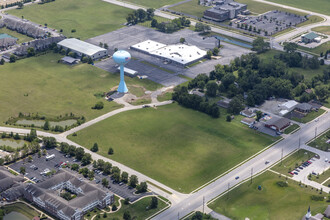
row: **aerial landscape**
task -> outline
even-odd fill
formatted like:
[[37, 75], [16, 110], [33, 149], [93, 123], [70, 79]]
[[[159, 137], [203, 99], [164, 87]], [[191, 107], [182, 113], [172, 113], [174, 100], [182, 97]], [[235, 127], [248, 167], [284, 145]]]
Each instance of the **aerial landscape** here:
[[300, 220], [330, 220], [330, 2], [326, 0], [74, 0], [0, 0], [0, 220], [100, 220]]

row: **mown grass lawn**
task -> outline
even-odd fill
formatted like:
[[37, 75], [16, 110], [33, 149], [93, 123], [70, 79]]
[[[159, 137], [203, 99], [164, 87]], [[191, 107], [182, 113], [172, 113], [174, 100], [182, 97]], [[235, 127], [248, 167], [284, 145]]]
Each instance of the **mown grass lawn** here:
[[181, 0], [122, 0], [124, 1], [139, 5], [144, 6], [150, 8], [157, 8], [155, 9], [162, 7], [162, 6], [171, 5], [183, 1]]
[[288, 176], [292, 175], [287, 173], [290, 171], [291, 173], [291, 171], [297, 167], [298, 167], [304, 162], [305, 162], [315, 155], [314, 153], [301, 149], [291, 155], [275, 166], [271, 168], [273, 170]]
[[330, 146], [329, 146], [330, 144], [326, 142], [330, 139], [330, 130], [329, 130], [315, 140], [309, 143], [308, 145], [315, 148], [320, 149], [318, 150], [328, 151], [328, 150]]
[[112, 117], [78, 132], [76, 136], [69, 136], [70, 139], [88, 148], [97, 141], [99, 148], [99, 154], [108, 157], [108, 148], [112, 147], [115, 153], [110, 158], [122, 163], [139, 171], [181, 192], [189, 192], [200, 186], [256, 153], [275, 141], [271, 137], [260, 134], [240, 123], [238, 118], [230, 122], [226, 122], [225, 115], [218, 119], [214, 119], [207, 115], [193, 110], [184, 108], [176, 104], [171, 104], [162, 107], [142, 109], [122, 113]]
[[179, 12], [184, 13], [191, 15], [193, 15], [199, 17], [203, 17], [204, 11], [210, 8], [210, 7], [203, 6], [198, 4], [199, 1], [197, 0], [192, 0], [192, 1], [181, 4], [170, 8], [169, 9]]
[[[63, 34], [68, 37], [75, 37], [83, 40], [116, 30], [122, 26], [122, 24], [126, 22], [126, 17], [132, 10], [105, 2], [100, 0], [56, 0], [56, 1], [44, 4], [34, 4], [26, 6], [22, 9], [14, 9], [7, 12], [19, 17], [24, 16], [24, 18], [43, 25], [46, 24], [50, 27], [58, 30], [63, 29]], [[73, 28], [77, 32], [72, 33]]]
[[300, 127], [300, 126], [296, 124], [292, 124], [292, 125], [285, 129], [284, 134], [288, 134]]
[[[96, 98], [94, 94], [100, 92], [106, 92], [119, 83], [119, 74], [113, 74], [102, 70], [94, 66], [86, 64], [82, 64], [71, 66], [57, 62], [62, 56], [58, 54], [49, 53], [45, 55], [20, 60], [15, 63], [8, 63], [0, 67], [1, 76], [0, 85], [0, 121], [2, 124], [12, 116], [17, 116], [19, 112], [26, 113], [39, 113], [39, 115], [44, 115], [52, 117], [73, 113], [78, 116], [84, 116], [89, 120], [105, 113], [121, 107], [114, 102], [109, 102], [101, 98]], [[135, 85], [144, 87], [148, 90], [155, 90], [161, 86], [149, 80], [140, 80], [136, 78], [124, 77], [128, 86]], [[103, 101], [105, 107], [101, 110], [94, 110], [90, 108], [98, 101]]]
[[307, 0], [267, 0], [269, 1], [281, 4], [303, 9], [310, 11], [316, 12], [327, 15], [330, 15], [330, 5], [328, 0], [311, 0], [313, 1]]
[[306, 123], [311, 121], [321, 115], [326, 111], [322, 109], [319, 109], [316, 113], [316, 111], [309, 112], [305, 117], [301, 118], [297, 118], [293, 117], [292, 120], [302, 123]]
[[321, 26], [313, 28], [312, 27], [312, 31], [318, 32], [321, 33], [328, 35], [330, 35], [330, 26]]
[[[215, 211], [224, 215], [232, 219], [243, 219], [247, 218], [255, 220], [286, 220], [301, 219], [306, 213], [309, 206], [310, 206], [313, 215], [324, 212], [329, 203], [325, 201], [317, 201], [311, 200], [311, 195], [319, 196], [320, 194], [314, 189], [302, 187], [296, 182], [288, 179], [288, 187], [281, 187], [276, 184], [279, 181], [286, 181], [286, 179], [270, 172], [267, 172], [255, 178], [254, 177], [252, 184], [249, 181], [239, 186], [220, 198], [209, 204], [209, 207]], [[259, 184], [262, 188], [262, 190], [258, 190]], [[324, 192], [322, 196], [327, 196]]]

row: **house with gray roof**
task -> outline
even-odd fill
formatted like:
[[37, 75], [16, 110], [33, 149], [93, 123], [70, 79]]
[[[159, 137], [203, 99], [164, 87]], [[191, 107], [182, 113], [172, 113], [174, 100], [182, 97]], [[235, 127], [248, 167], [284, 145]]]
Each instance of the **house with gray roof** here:
[[[97, 185], [65, 170], [61, 170], [55, 175], [46, 181], [35, 184], [28, 184], [24, 190], [24, 197], [41, 208], [62, 220], [78, 220], [83, 219], [83, 215], [94, 208], [105, 208], [114, 202], [114, 194], [105, 189], [101, 188]], [[62, 190], [65, 190], [76, 195], [76, 197], [68, 201], [60, 196]]]
[[307, 103], [300, 103], [295, 106], [295, 110], [296, 110], [302, 113], [307, 113], [312, 111], [313, 110], [313, 106], [311, 104]]
[[279, 118], [273, 117], [272, 119], [268, 120], [265, 124], [265, 126], [272, 129], [278, 131], [276, 132], [280, 132], [282, 131], [291, 124], [290, 120], [286, 118]]
[[11, 174], [8, 170], [1, 166], [0, 167], [0, 196], [1, 194], [0, 198], [9, 201], [13, 201], [22, 196], [22, 189], [24, 178], [22, 175], [14, 176], [16, 175]]

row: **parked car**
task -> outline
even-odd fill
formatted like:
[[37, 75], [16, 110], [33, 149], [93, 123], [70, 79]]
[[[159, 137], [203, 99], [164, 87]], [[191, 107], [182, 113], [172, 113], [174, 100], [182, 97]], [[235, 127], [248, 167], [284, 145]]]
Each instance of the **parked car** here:
[[296, 175], [298, 175], [298, 173], [296, 172], [293, 173]]
[[235, 178], [236, 180], [239, 179], [239, 176], [236, 176]]

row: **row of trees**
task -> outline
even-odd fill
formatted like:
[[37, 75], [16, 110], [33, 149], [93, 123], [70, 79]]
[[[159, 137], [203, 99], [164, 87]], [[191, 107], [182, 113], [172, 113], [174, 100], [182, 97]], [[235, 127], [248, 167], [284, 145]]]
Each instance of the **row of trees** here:
[[194, 109], [205, 113], [215, 118], [221, 117], [220, 116], [220, 112], [219, 107], [215, 104], [210, 104], [201, 97], [193, 94], [189, 94], [188, 92], [188, 88], [184, 86], [179, 86], [174, 89], [174, 93], [172, 95], [172, 99], [177, 102], [181, 105], [185, 107]]
[[89, 153], [85, 153], [85, 151], [84, 149], [80, 147], [76, 148], [74, 145], [70, 145], [64, 142], [63, 142], [61, 143], [60, 144], [60, 151], [71, 156], [74, 156], [77, 160], [81, 161], [82, 165], [86, 165], [91, 163], [92, 159], [91, 155]]
[[186, 17], [181, 17], [172, 20], [168, 22], [164, 22], [158, 23], [159, 22], [155, 19], [152, 20], [151, 25], [153, 27], [162, 32], [167, 33], [172, 33], [181, 29], [185, 27], [189, 27], [190, 25], [190, 20], [185, 18]]
[[146, 11], [142, 9], [138, 9], [134, 11], [135, 12], [129, 14], [126, 18], [127, 22], [127, 24], [130, 24], [135, 25], [135, 24], [144, 22], [148, 20], [152, 20], [154, 16], [154, 9], [152, 8], [148, 8]]

